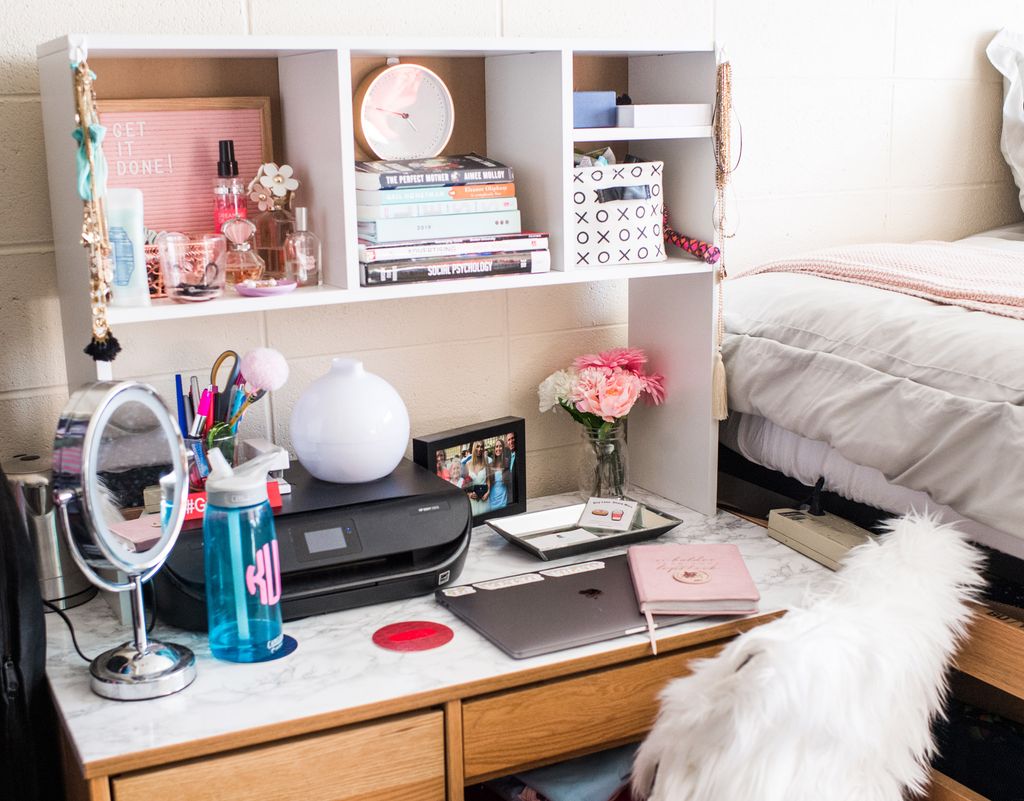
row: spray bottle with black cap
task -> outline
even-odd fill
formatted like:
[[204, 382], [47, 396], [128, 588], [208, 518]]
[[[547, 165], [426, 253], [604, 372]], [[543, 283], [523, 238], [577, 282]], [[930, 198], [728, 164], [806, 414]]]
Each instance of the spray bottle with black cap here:
[[238, 165], [235, 159], [233, 140], [219, 140], [219, 160], [217, 166], [218, 176], [214, 185], [214, 212], [215, 230], [220, 233], [224, 223], [235, 218], [246, 218], [247, 214], [245, 186], [238, 176]]

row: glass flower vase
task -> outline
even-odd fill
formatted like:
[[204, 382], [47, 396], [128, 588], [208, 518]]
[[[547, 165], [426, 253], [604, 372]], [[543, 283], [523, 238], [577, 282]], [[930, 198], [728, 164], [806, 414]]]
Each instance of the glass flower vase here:
[[583, 427], [579, 463], [579, 489], [581, 496], [585, 499], [592, 497], [607, 498], [621, 498], [626, 497], [628, 483], [628, 450], [626, 440], [625, 423], [621, 420], [614, 423], [607, 423], [597, 428]]

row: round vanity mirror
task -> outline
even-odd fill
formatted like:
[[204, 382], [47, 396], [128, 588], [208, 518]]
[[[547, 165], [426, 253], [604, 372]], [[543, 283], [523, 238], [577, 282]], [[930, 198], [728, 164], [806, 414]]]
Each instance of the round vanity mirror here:
[[95, 585], [112, 592], [131, 592], [134, 639], [95, 658], [90, 668], [94, 693], [118, 700], [138, 700], [170, 694], [186, 687], [195, 677], [194, 655], [183, 646], [149, 640], [146, 630], [142, 587], [159, 569], [173, 547], [184, 520], [188, 488], [186, 455], [178, 425], [152, 387], [132, 382], [102, 382], [83, 387], [72, 395], [60, 418], [54, 440], [53, 463], [53, 487], [57, 516], [75, 563]]

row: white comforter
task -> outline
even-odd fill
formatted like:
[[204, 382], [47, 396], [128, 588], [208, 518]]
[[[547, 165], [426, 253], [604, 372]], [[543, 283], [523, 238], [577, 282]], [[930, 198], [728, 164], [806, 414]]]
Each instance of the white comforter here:
[[[724, 345], [731, 409], [760, 416], [802, 436], [829, 444], [852, 462], [876, 468], [892, 483], [922, 492], [963, 515], [999, 530], [1024, 538], [1024, 322], [943, 305], [878, 289], [809, 276], [778, 273], [737, 278], [725, 284], [727, 338]], [[1003, 237], [992, 237], [994, 246], [1003, 247]]]

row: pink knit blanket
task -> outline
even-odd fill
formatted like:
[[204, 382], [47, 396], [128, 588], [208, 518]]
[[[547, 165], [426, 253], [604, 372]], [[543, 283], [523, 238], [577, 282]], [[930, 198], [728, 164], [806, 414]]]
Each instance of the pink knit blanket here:
[[926, 299], [938, 303], [1024, 320], [1024, 257], [997, 250], [967, 246], [957, 243], [927, 241], [908, 244], [876, 244], [843, 246], [819, 251], [797, 258], [772, 261], [747, 272], [743, 276], [772, 272], [798, 273], [871, 286]]

